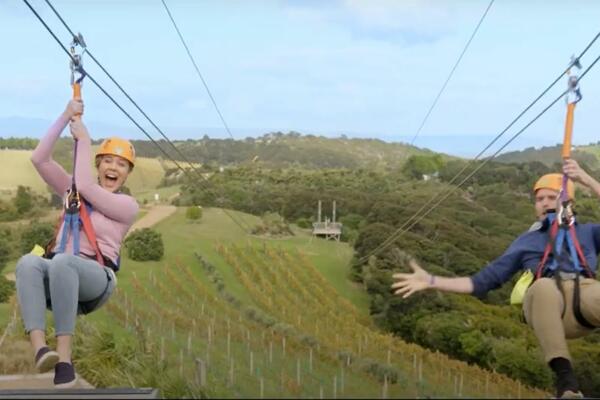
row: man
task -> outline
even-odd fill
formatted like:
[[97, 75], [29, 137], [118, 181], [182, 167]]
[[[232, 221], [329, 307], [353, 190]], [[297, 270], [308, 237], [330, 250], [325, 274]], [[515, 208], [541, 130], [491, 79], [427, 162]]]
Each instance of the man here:
[[[600, 283], [591, 277], [580, 277], [579, 282], [579, 293], [574, 298], [576, 269], [573, 258], [584, 262], [595, 275], [597, 264], [597, 256], [600, 251], [600, 224], [575, 224], [575, 231], [585, 260], [577, 259], [577, 254], [570, 254], [566, 247], [562, 252], [563, 256], [554, 258], [551, 253], [543, 266], [543, 274], [530, 286], [525, 295], [523, 309], [526, 321], [533, 329], [539, 341], [545, 360], [556, 375], [556, 390], [558, 398], [582, 398], [572, 367], [566, 340], [583, 336], [593, 331], [593, 327], [600, 327]], [[520, 270], [530, 270], [535, 275], [544, 255], [549, 239], [552, 218], [559, 202], [559, 195], [562, 185], [562, 174], [549, 174], [540, 178], [534, 187], [535, 201], [535, 210], [538, 221], [529, 231], [519, 236], [501, 256], [471, 277], [445, 278], [429, 274], [414, 261], [409, 262], [414, 273], [400, 273], [392, 275], [396, 281], [392, 286], [396, 294], [406, 298], [416, 292], [427, 289], [481, 295], [502, 285]], [[563, 173], [569, 178], [567, 191], [570, 198], [574, 199], [574, 181], [587, 187], [600, 198], [600, 184], [582, 169], [575, 160], [566, 159], [563, 166]], [[579, 300], [579, 307], [574, 307], [574, 299]], [[559, 266], [555, 271], [547, 266]]]

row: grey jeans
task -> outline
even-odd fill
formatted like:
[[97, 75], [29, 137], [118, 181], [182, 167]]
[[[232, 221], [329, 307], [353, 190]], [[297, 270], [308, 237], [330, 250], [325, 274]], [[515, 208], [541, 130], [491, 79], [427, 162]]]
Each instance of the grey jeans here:
[[116, 284], [114, 277], [107, 267], [102, 267], [96, 261], [68, 254], [57, 254], [50, 260], [31, 254], [27, 254], [20, 259], [16, 268], [16, 285], [19, 304], [26, 331], [37, 330], [45, 330], [45, 312], [47, 307], [53, 310], [56, 336], [65, 335], [72, 335], [74, 331], [76, 315], [93, 311], [98, 308], [107, 301], [114, 289]]

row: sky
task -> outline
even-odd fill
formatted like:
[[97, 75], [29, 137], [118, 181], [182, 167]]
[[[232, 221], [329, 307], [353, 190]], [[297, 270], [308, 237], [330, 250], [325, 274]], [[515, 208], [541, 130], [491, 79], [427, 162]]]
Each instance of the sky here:
[[[377, 138], [391, 142], [410, 142], [490, 0], [309, 0], [219, 1], [165, 0], [168, 5], [235, 139], [277, 131], [293, 131], [335, 137], [340, 136]], [[600, 1], [589, 0], [496, 0], [414, 145], [468, 157], [477, 153], [566, 68], [571, 55], [580, 53], [600, 30]], [[53, 4], [73, 30], [82, 33], [91, 52], [170, 138], [229, 137], [174, 29], [160, 0], [53, 0]], [[44, 127], [61, 113], [70, 97], [68, 58], [22, 0], [0, 0], [0, 136], [42, 136]], [[120, 134], [139, 140], [146, 137], [88, 80], [83, 87], [87, 123], [94, 138]], [[583, 97], [576, 110], [574, 144], [585, 144], [600, 141], [600, 62], [581, 82]], [[556, 144], [562, 141], [565, 111], [562, 100], [521, 136], [509, 149]], [[84, 68], [156, 138], [160, 137], [91, 60], [84, 56]], [[65, 45], [70, 44], [70, 36], [43, 0], [29, 0]], [[585, 69], [600, 53], [600, 39], [581, 61]], [[550, 103], [566, 86], [565, 78], [534, 111]]]

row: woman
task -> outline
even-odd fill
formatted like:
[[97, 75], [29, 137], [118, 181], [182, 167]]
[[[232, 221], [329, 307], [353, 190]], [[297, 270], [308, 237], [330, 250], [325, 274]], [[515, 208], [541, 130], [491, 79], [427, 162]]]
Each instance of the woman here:
[[[528, 288], [523, 301], [523, 309], [525, 318], [537, 337], [545, 359], [556, 376], [557, 398], [583, 398], [572, 368], [566, 339], [581, 337], [593, 331], [593, 327], [600, 327], [600, 282], [590, 277], [580, 280], [580, 308], [574, 307], [575, 273], [573, 260], [563, 260], [561, 266], [556, 272], [548, 270]], [[499, 287], [510, 279], [518, 271], [528, 269], [535, 273], [543, 257], [548, 240], [549, 221], [554, 214], [562, 184], [562, 174], [549, 174], [540, 178], [534, 186], [535, 210], [538, 221], [529, 231], [519, 236], [503, 254], [472, 277], [447, 278], [430, 275], [413, 260], [410, 264], [414, 272], [410, 274], [400, 273], [392, 275], [396, 282], [392, 286], [396, 294], [406, 298], [416, 292], [428, 289], [480, 295]], [[576, 224], [575, 229], [587, 265], [595, 273], [597, 266], [597, 256], [600, 251], [600, 224]], [[582, 169], [575, 160], [566, 159], [562, 171], [570, 180], [567, 186], [568, 197], [574, 199], [574, 181], [587, 187], [600, 198], [600, 184]], [[550, 254], [546, 267], [554, 261]], [[583, 320], [576, 314], [578, 310], [583, 316]]]
[[[93, 244], [83, 232], [79, 236], [79, 255], [74, 255], [73, 232], [67, 233], [65, 243], [60, 244], [64, 226], [56, 233], [56, 246], [51, 246], [50, 253], [42, 257], [31, 254], [26, 255], [19, 260], [16, 270], [16, 282], [18, 299], [23, 320], [34, 350], [36, 368], [41, 372], [55, 369], [54, 385], [58, 388], [69, 388], [76, 384], [76, 376], [71, 360], [71, 347], [76, 315], [97, 309], [108, 300], [116, 285], [115, 273], [118, 269], [120, 248], [123, 238], [134, 221], [139, 208], [135, 199], [119, 192], [135, 164], [135, 151], [128, 141], [117, 138], [106, 139], [102, 144], [95, 158], [98, 178], [94, 179], [90, 159], [92, 155], [91, 142], [88, 132], [80, 117], [83, 113], [83, 103], [80, 99], [70, 100], [65, 110], [42, 139], [32, 154], [32, 162], [42, 178], [56, 193], [62, 196], [71, 188], [73, 180], [79, 193], [87, 203], [90, 220], [96, 235], [96, 243], [104, 262], [102, 266], [96, 257]], [[67, 124], [70, 124], [70, 131], [77, 144], [73, 178], [57, 163], [51, 158], [52, 149]], [[57, 348], [54, 352], [47, 347], [45, 335], [45, 311], [48, 306], [53, 310]]]

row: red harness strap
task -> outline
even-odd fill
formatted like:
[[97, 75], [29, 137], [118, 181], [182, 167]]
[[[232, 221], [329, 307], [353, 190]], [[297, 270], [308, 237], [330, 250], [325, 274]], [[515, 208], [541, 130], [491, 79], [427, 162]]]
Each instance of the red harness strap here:
[[91, 222], [85, 201], [82, 200], [80, 210], [80, 217], [82, 224], [83, 229], [86, 236], [95, 253], [96, 258], [98, 262], [101, 266], [104, 266], [104, 260], [99, 248], [97, 241], [96, 235]]

